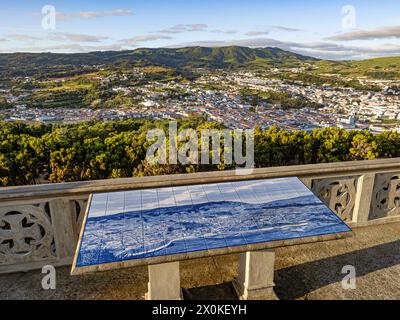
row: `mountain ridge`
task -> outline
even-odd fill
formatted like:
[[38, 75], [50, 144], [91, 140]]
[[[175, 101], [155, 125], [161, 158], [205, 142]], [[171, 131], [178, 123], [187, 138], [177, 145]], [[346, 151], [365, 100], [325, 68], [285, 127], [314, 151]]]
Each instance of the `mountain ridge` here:
[[199, 47], [171, 48], [140, 48], [133, 50], [111, 51], [95, 51], [87, 53], [26, 53], [22, 52], [12, 53], [4, 53], [0, 54], [0, 71], [11, 70], [16, 67], [27, 70], [37, 68], [50, 68], [57, 65], [74, 66], [116, 65], [120, 64], [135, 65], [156, 65], [177, 68], [185, 68], [190, 67], [194, 68], [225, 69], [241, 67], [262, 66], [271, 66], [275, 67], [290, 66], [298, 66], [307, 61], [312, 62], [318, 61], [318, 59], [301, 55], [280, 49], [271, 47], [259, 48], [253, 48], [236, 46], [218, 47]]
[[56, 75], [58, 71], [67, 70], [73, 70], [78, 73], [87, 72], [82, 66], [93, 68], [97, 66], [120, 66], [124, 67], [141, 66], [160, 66], [180, 69], [201, 68], [214, 70], [219, 68], [228, 70], [242, 68], [246, 68], [247, 70], [273, 68], [290, 68], [303, 66], [307, 63], [317, 67], [319, 73], [337, 73], [346, 76], [365, 76], [375, 78], [389, 78], [397, 79], [400, 75], [400, 57], [389, 57], [361, 60], [348, 60], [344, 61], [324, 60], [291, 52], [275, 47], [254, 48], [239, 46], [211, 47], [194, 46], [179, 48], [139, 48], [132, 50], [110, 51], [95, 51], [87, 53], [26, 53], [22, 52], [12, 53], [0, 53], [0, 74], [4, 76], [29, 76], [42, 73], [48, 76]]

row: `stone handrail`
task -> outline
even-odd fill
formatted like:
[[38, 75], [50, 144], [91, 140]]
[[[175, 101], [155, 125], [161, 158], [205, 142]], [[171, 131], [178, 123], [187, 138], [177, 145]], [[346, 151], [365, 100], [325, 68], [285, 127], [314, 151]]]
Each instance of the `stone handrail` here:
[[0, 273], [23, 271], [39, 268], [46, 264], [59, 265], [66, 265], [71, 263], [89, 194], [96, 192], [101, 192], [209, 183], [268, 178], [273, 178], [297, 176], [334, 211], [345, 221], [354, 227], [396, 221], [400, 221], [400, 158], [361, 161], [265, 168], [256, 169], [244, 175], [234, 171], [224, 171], [162, 176], [128, 178], [53, 184], [0, 188]]

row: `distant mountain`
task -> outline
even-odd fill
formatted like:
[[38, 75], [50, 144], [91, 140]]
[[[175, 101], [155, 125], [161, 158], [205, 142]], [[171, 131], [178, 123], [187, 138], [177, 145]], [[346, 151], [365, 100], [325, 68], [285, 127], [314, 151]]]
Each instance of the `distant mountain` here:
[[111, 66], [161, 66], [182, 69], [198, 68], [215, 69], [235, 69], [243, 67], [250, 69], [273, 67], [297, 67], [309, 63], [317, 67], [315, 73], [334, 73], [354, 77], [362, 77], [376, 79], [400, 79], [400, 57], [377, 58], [360, 61], [335, 61], [321, 60], [276, 48], [252, 48], [236, 46], [228, 46], [226, 47], [190, 47], [171, 49], [173, 48], [142, 48], [134, 50], [96, 52], [67, 54], [45, 53], [20, 53], [0, 54], [0, 78], [5, 78], [13, 76], [41, 75], [45, 77], [56, 77], [66, 73], [75, 74], [90, 72], [96, 65]]
[[30, 74], [40, 71], [70, 67], [74, 68], [84, 66], [125, 64], [130, 65], [155, 65], [179, 68], [195, 67], [215, 69], [220, 68], [227, 69], [241, 67], [264, 67], [268, 66], [277, 67], [293, 67], [301, 65], [304, 62], [314, 62], [319, 60], [317, 59], [282, 50], [278, 48], [253, 48], [234, 46], [213, 48], [205, 47], [190, 47], [174, 49], [166, 48], [160, 48], [154, 49], [144, 48], [126, 51], [112, 51], [70, 54], [42, 53], [20, 53], [0, 54], [0, 72], [5, 72], [13, 74], [25, 73]]
[[253, 48], [233, 46], [227, 47], [218, 47], [214, 48], [204, 47], [191, 47], [176, 49], [140, 49], [133, 51], [132, 55], [137, 58], [157, 64], [174, 67], [194, 67], [217, 68], [231, 68], [243, 66], [297, 66], [306, 61], [317, 61], [317, 59], [304, 56], [276, 48]]

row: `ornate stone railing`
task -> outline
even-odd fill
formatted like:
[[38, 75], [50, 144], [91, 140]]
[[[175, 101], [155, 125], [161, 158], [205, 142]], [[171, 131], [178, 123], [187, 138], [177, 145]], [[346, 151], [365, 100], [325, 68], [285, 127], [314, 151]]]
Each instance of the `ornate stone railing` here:
[[237, 175], [235, 171], [213, 172], [179, 175], [117, 179], [18, 187], [0, 188], [0, 273], [23, 271], [40, 268], [47, 263], [57, 266], [71, 264], [89, 193], [157, 187], [255, 179], [297, 176], [336, 212], [344, 220], [354, 227], [364, 226], [370, 224], [400, 221], [400, 158], [369, 161], [361, 161], [255, 169], [250, 175]]

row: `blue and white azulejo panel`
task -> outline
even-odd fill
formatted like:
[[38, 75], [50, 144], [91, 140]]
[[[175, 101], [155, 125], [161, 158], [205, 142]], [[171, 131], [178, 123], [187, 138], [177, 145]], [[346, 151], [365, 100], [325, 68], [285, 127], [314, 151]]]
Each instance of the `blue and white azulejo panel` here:
[[76, 263], [76, 268], [136, 259], [143, 259], [162, 256], [224, 248], [314, 236], [350, 232], [350, 228], [322, 202], [297, 178], [283, 178], [280, 179], [257, 180], [141, 190], [96, 194], [92, 196]]

